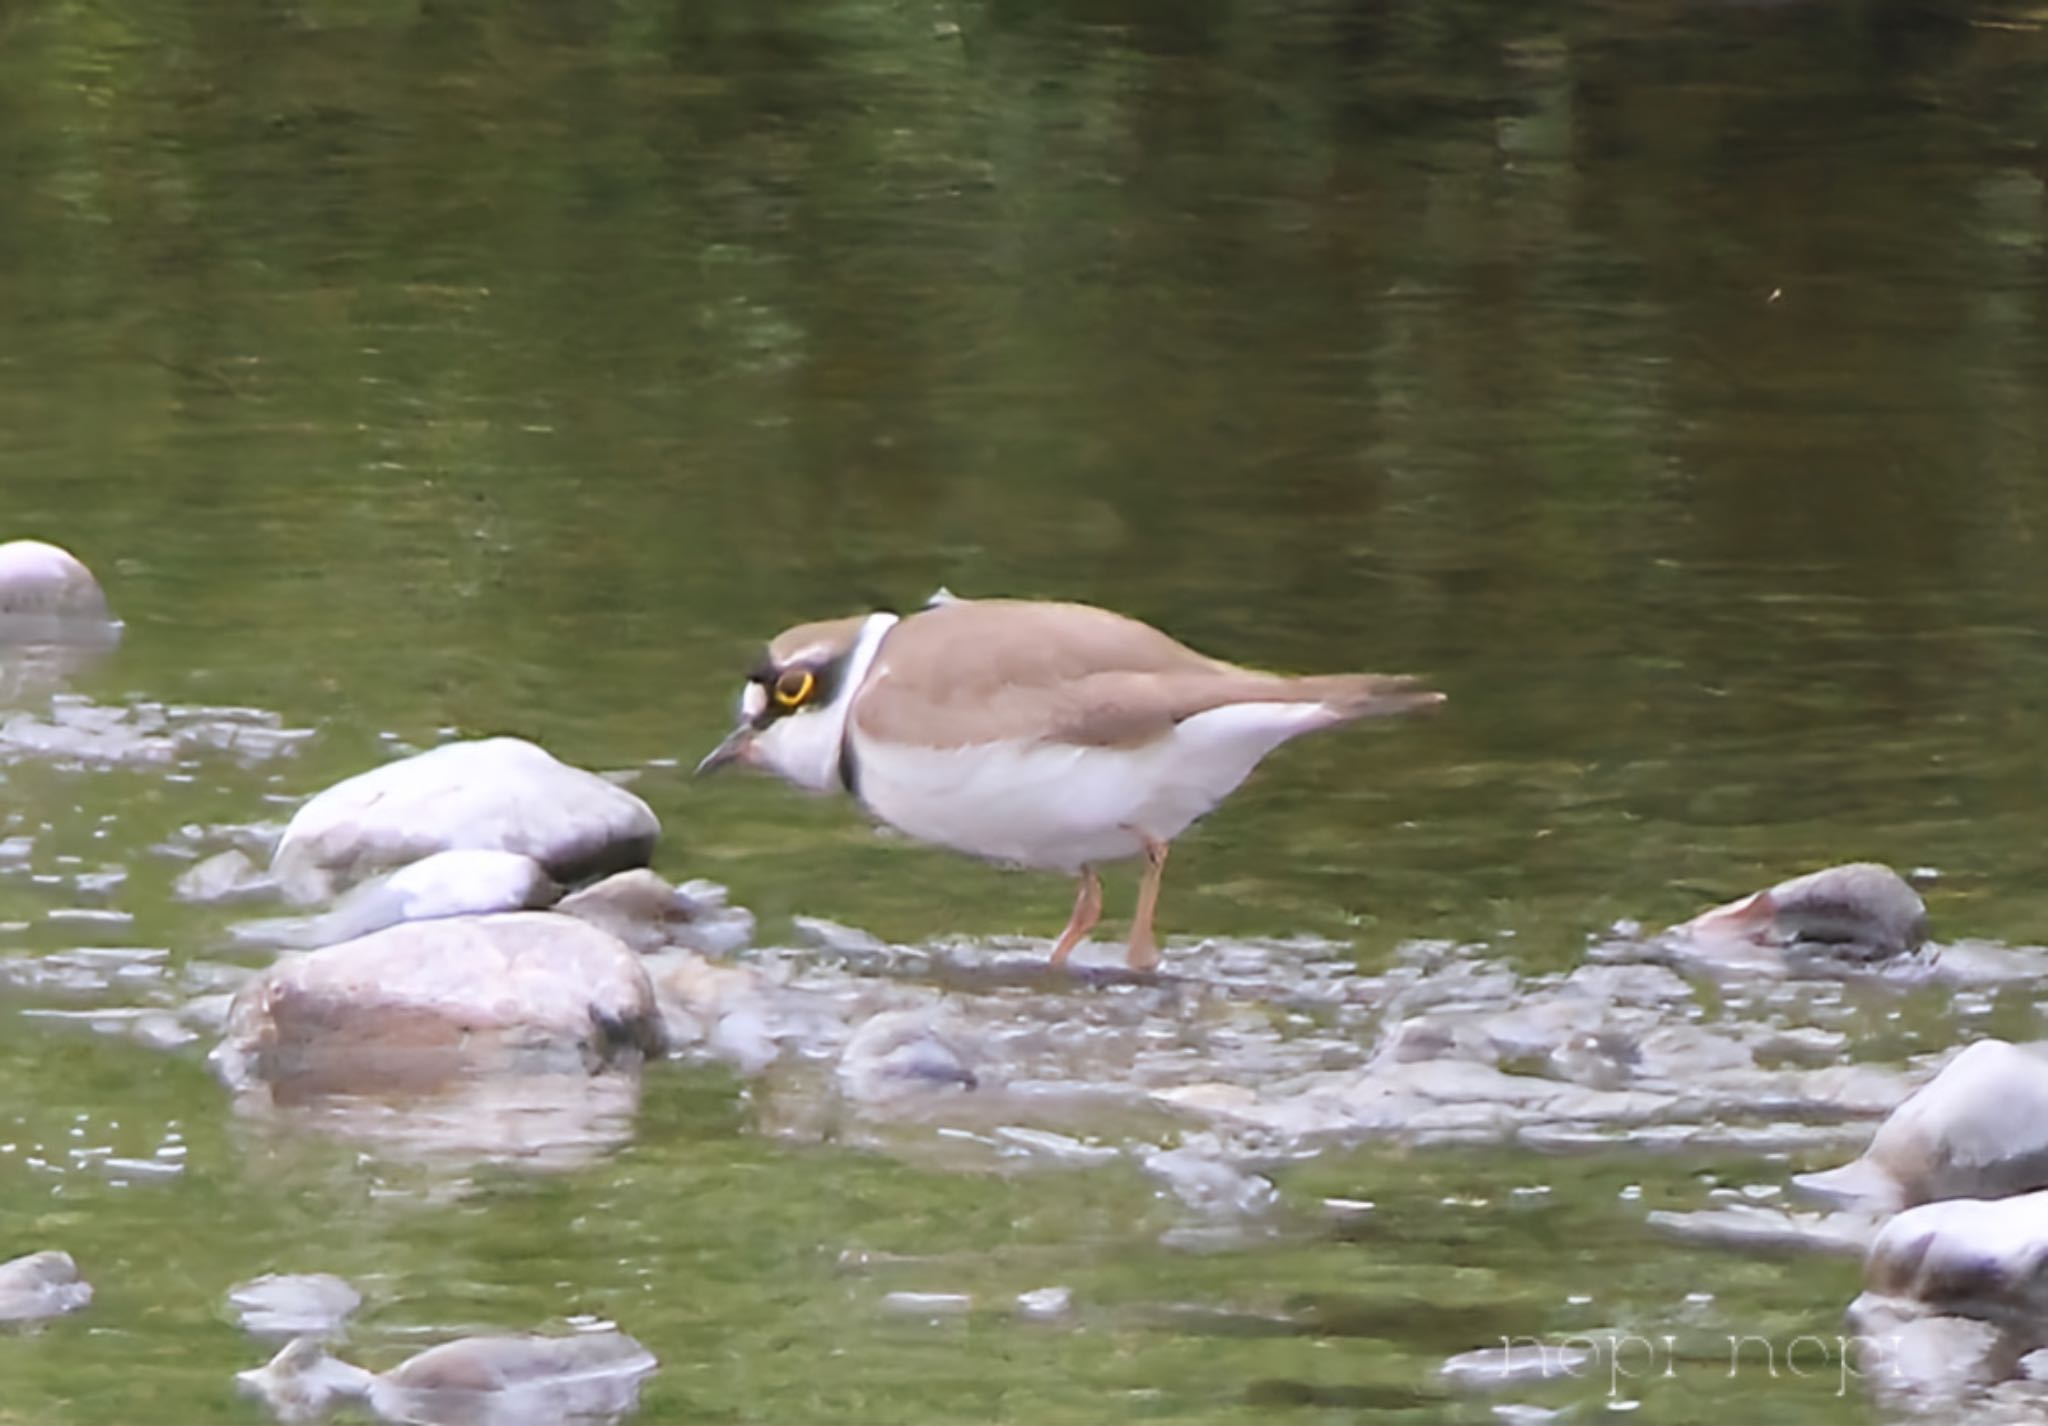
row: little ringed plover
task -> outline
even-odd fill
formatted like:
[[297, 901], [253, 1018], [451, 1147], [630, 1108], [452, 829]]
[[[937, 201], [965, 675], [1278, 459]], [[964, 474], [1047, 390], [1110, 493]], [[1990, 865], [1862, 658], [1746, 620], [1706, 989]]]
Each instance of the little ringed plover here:
[[1203, 656], [1143, 622], [1079, 603], [944, 598], [906, 617], [884, 612], [792, 627], [771, 641], [740, 694], [738, 726], [698, 765], [699, 775], [734, 762], [764, 768], [809, 791], [850, 793], [871, 815], [915, 838], [989, 860], [1068, 872], [1080, 880], [1074, 911], [1051, 956], [1061, 965], [1102, 913], [1098, 863], [1142, 856], [1146, 864], [1128, 944], [1128, 965], [1142, 971], [1158, 964], [1154, 917], [1168, 846], [1237, 787], [1266, 754], [1297, 735], [1366, 717], [1414, 712], [1444, 701], [1408, 677], [1360, 674], [1295, 677], [1252, 670]]

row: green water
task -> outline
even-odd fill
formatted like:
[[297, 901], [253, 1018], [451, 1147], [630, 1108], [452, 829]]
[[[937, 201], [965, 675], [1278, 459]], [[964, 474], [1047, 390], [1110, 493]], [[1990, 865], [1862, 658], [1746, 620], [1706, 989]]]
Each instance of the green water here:
[[[0, 5], [0, 533], [60, 540], [102, 573], [128, 640], [80, 689], [99, 699], [262, 707], [318, 736], [280, 763], [121, 771], [4, 770], [0, 818], [37, 838], [36, 869], [125, 866], [126, 928], [49, 924], [63, 889], [0, 878], [0, 952], [112, 943], [218, 957], [230, 915], [172, 901], [177, 865], [144, 850], [183, 824], [263, 820], [402, 743], [515, 731], [591, 767], [630, 769], [666, 827], [660, 870], [724, 880], [776, 938], [798, 910], [902, 938], [1057, 929], [1071, 889], [878, 839], [847, 809], [743, 778], [691, 784], [757, 642], [789, 622], [954, 591], [1085, 598], [1152, 619], [1214, 654], [1300, 670], [1419, 670], [1452, 695], [1444, 717], [1294, 746], [1176, 850], [1160, 923], [1168, 934], [1322, 933], [1376, 966], [1406, 937], [1489, 941], [1529, 968], [1560, 968], [1617, 916], [1659, 923], [1795, 870], [1862, 856], [1928, 869], [1937, 934], [2043, 937], [2039, 747], [2047, 703], [2048, 15], [2022, 4], [1024, 3], [155, 4]], [[1638, 1421], [1864, 1421], [1871, 1408], [1833, 1380], [1726, 1370], [1727, 1333], [1836, 1333], [1855, 1267], [1692, 1253], [1648, 1236], [1642, 1206], [1697, 1202], [1703, 1180], [1782, 1182], [1785, 1164], [1358, 1151], [1284, 1169], [1271, 1239], [1210, 1254], [1161, 1244], [1177, 1217], [1133, 1167], [982, 1177], [756, 1135], [741, 1082], [671, 1065], [651, 1072], [634, 1143], [575, 1174], [450, 1186], [234, 1123], [202, 1063], [23, 1017], [1, 1000], [0, 1253], [63, 1246], [99, 1288], [90, 1312], [0, 1344], [0, 1422], [261, 1421], [230, 1379], [263, 1355], [221, 1315], [225, 1287], [266, 1270], [341, 1271], [366, 1290], [357, 1356], [380, 1367], [439, 1334], [609, 1316], [663, 1358], [641, 1419], [780, 1422], [1489, 1420], [1486, 1401], [1446, 1398], [1433, 1373], [1451, 1351], [1602, 1326], [1680, 1333], [1700, 1355], [1640, 1389]], [[190, 1148], [181, 1177], [126, 1185], [64, 1159], [67, 1144], [145, 1155], [173, 1129]], [[878, 1310], [889, 1290], [972, 1291], [982, 1310], [935, 1325]], [[1057, 1282], [1075, 1289], [1073, 1324], [1014, 1321], [1007, 1296]], [[1373, 1199], [1365, 1219], [1333, 1227], [1323, 1195]]]

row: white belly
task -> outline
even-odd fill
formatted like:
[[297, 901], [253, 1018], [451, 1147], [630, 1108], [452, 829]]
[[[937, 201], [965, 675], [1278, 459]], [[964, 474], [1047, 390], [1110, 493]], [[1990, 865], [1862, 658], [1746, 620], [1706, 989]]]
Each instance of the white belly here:
[[1144, 838], [1169, 842], [1236, 788], [1264, 755], [1289, 738], [1334, 721], [1323, 705], [1262, 703], [1225, 707], [1187, 719], [1167, 738], [1136, 748], [1082, 747], [1064, 744], [1002, 743], [936, 750], [874, 742], [853, 733], [860, 798], [873, 814], [912, 837], [992, 860], [1071, 871], [1085, 864], [1128, 858], [1141, 852]]

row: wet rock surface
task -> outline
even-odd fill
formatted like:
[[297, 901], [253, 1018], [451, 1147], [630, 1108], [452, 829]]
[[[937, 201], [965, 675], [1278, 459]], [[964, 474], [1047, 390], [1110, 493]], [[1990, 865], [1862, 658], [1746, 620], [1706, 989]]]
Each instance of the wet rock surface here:
[[642, 799], [598, 775], [566, 765], [532, 743], [510, 737], [450, 743], [350, 778], [313, 797], [292, 817], [276, 850], [271, 869], [293, 900], [320, 901], [376, 872], [406, 866], [439, 852], [458, 850], [504, 851], [531, 858], [564, 885], [645, 864], [659, 834], [658, 822]]
[[179, 769], [208, 754], [224, 754], [251, 765], [289, 755], [311, 734], [309, 730], [287, 728], [277, 716], [261, 710], [170, 705], [147, 701], [111, 707], [74, 694], [54, 694], [41, 709], [0, 712], [0, 763], [37, 762], [72, 768], [120, 768]]

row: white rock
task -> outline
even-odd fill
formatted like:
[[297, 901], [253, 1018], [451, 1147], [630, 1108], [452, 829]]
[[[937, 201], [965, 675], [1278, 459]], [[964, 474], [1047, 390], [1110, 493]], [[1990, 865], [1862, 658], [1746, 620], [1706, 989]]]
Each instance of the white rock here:
[[1794, 1182], [1804, 1191], [1831, 1202], [1885, 1212], [1944, 1198], [1995, 1197], [2048, 1186], [2048, 1054], [1997, 1040], [1981, 1040], [1967, 1047], [1894, 1111], [1878, 1129], [1863, 1157], [1838, 1169], [1795, 1177]]
[[290, 820], [271, 864], [288, 895], [299, 901], [317, 901], [377, 871], [405, 865], [446, 850], [492, 850], [519, 853], [536, 861], [564, 885], [645, 864], [659, 833], [658, 821], [642, 799], [595, 774], [568, 766], [533, 744], [511, 737], [449, 744], [350, 778], [315, 796]]

